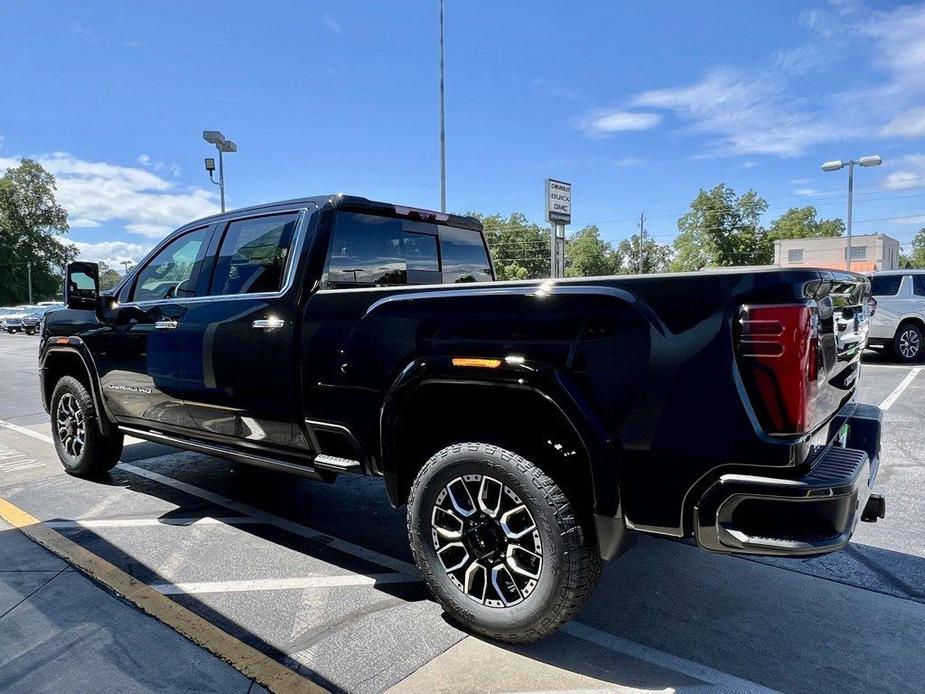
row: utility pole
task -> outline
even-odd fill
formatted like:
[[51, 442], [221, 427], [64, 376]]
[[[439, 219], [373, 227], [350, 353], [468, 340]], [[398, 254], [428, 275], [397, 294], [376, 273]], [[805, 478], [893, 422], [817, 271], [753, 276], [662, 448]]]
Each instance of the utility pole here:
[[640, 214], [639, 229], [639, 263], [638, 274], [644, 274], [644, 257], [645, 249], [644, 245], [645, 235], [645, 221], [644, 212]]
[[32, 279], [31, 274], [31, 262], [27, 263], [28, 287], [28, 304], [31, 306], [33, 302]]
[[440, 175], [441, 197], [441, 212], [446, 212], [446, 169], [445, 146], [445, 81], [444, 77], [445, 65], [444, 22], [444, 0], [439, 0], [440, 47], [440, 75], [439, 79], [440, 117]]

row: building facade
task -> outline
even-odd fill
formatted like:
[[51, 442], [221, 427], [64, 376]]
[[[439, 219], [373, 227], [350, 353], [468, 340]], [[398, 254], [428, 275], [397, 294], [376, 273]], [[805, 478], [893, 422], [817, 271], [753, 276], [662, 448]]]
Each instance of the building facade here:
[[[831, 238], [818, 238], [786, 239], [775, 241], [775, 264], [782, 267], [819, 267], [833, 269], [847, 269], [847, 236]], [[851, 270], [861, 272], [899, 269], [900, 246], [899, 241], [883, 234], [853, 236], [851, 247]]]

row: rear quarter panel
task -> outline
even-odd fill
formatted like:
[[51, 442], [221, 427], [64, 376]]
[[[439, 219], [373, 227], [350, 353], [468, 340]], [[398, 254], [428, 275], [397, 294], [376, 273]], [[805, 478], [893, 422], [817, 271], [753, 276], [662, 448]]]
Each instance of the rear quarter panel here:
[[[784, 302], [802, 299], [806, 283], [820, 279], [817, 271], [759, 272], [579, 279], [544, 282], [324, 291], [316, 292], [307, 303], [302, 330], [303, 396], [306, 417], [350, 425], [372, 451], [379, 450], [379, 418], [386, 392], [405, 367], [415, 359], [440, 356], [522, 357], [550, 367], [589, 415], [603, 423], [613, 460], [596, 462], [616, 466], [626, 515], [635, 525], [679, 535], [684, 497], [709, 472], [725, 467], [786, 466], [802, 461], [809, 442], [775, 441], [761, 433], [744, 398], [735, 360], [732, 330], [739, 305], [751, 302]], [[847, 390], [836, 397], [851, 397]]]

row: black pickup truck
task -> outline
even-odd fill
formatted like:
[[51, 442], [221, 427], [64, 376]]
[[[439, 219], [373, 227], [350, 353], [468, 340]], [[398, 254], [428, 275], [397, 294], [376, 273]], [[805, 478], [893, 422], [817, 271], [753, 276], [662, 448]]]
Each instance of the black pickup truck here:
[[813, 269], [754, 268], [684, 274], [496, 282], [480, 224], [469, 218], [337, 195], [302, 199], [243, 209], [190, 223], [166, 238], [111, 293], [99, 293], [96, 265], [74, 262], [67, 271], [67, 309], [46, 316], [40, 354], [42, 391], [59, 457], [70, 474], [102, 475], [118, 462], [124, 434], [330, 482], [339, 474], [381, 475], [393, 506], [406, 506], [412, 552], [434, 595], [454, 619], [476, 632], [507, 641], [529, 641], [550, 633], [574, 615], [591, 594], [604, 559], [613, 559], [629, 548], [636, 532], [691, 539], [706, 551], [807, 557], [844, 548], [858, 521], [883, 517], [884, 499], [870, 492], [879, 464], [881, 416], [878, 408], [854, 402], [862, 344], [838, 340], [834, 326], [838, 312], [864, 310], [870, 283], [861, 275]]

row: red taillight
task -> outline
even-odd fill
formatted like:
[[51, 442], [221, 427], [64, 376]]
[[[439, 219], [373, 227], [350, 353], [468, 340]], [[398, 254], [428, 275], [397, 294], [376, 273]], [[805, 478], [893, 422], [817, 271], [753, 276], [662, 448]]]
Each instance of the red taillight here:
[[819, 372], [819, 345], [818, 322], [815, 307], [803, 304], [790, 305], [755, 305], [743, 306], [740, 315], [738, 341], [739, 365], [751, 401], [767, 433], [788, 434], [804, 433], [812, 427], [813, 405], [817, 393]]

